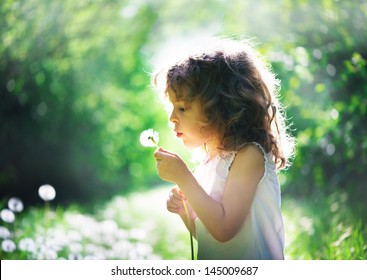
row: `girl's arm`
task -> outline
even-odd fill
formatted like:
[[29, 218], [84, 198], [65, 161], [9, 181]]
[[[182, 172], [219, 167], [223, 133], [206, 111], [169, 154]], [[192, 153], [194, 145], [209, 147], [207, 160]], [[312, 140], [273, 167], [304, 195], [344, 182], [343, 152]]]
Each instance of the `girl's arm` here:
[[161, 178], [168, 181], [176, 183], [185, 195], [196, 214], [203, 223], [214, 238], [219, 241], [224, 242], [232, 239], [239, 230], [248, 214], [259, 182], [264, 173], [264, 159], [261, 151], [255, 145], [249, 145], [238, 152], [232, 164], [223, 195], [222, 200], [218, 202], [209, 196], [199, 184], [189, 169], [179, 156], [159, 148], [155, 153], [158, 172]]

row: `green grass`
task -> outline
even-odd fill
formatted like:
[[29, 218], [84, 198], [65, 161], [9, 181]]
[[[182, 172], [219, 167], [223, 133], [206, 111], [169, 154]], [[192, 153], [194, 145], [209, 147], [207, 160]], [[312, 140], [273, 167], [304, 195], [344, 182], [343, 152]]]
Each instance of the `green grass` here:
[[289, 259], [311, 259], [334, 260], [354, 260], [367, 259], [367, 227], [362, 221], [362, 217], [361, 213], [354, 213], [349, 206], [347, 193], [335, 193], [327, 197], [320, 197], [314, 200], [305, 201], [288, 198], [283, 199], [283, 208], [286, 226], [286, 257]]
[[[142, 193], [133, 193], [126, 197], [118, 196], [107, 203], [98, 207], [94, 214], [86, 214], [76, 206], [65, 209], [60, 208], [52, 209], [47, 220], [45, 220], [45, 209], [41, 208], [28, 210], [24, 213], [16, 214], [15, 223], [9, 224], [2, 222], [2, 229], [7, 228], [11, 234], [10, 238], [16, 245], [16, 249], [9, 252], [0, 249], [0, 259], [155, 259], [190, 259], [190, 245], [189, 234], [178, 216], [167, 212], [165, 202], [168, 191], [167, 186]], [[302, 201], [291, 198], [284, 198], [282, 206], [286, 228], [286, 259], [367, 259], [367, 236], [366, 227], [358, 217], [348, 206], [348, 198], [346, 194], [334, 194], [334, 195], [316, 200]], [[29, 250], [21, 250], [25, 237], [28, 242]]]

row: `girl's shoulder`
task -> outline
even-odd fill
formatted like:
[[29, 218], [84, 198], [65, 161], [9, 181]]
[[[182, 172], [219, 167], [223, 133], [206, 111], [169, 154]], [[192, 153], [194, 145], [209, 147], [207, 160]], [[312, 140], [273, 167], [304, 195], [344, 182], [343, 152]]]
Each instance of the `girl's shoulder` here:
[[269, 159], [267, 154], [265, 150], [259, 143], [255, 142], [250, 142], [242, 147], [240, 150], [236, 151], [226, 151], [221, 154], [221, 158], [227, 163], [228, 167], [228, 169], [230, 169], [235, 159], [240, 162], [256, 162], [267, 163]]
[[232, 173], [237, 172], [239, 176], [244, 172], [250, 170], [253, 175], [260, 178], [260, 182], [261, 181], [270, 174], [276, 174], [276, 168], [273, 159], [272, 153], [267, 153], [263, 147], [259, 143], [251, 142], [244, 146], [239, 151], [228, 153], [224, 160], [225, 161], [224, 166], [228, 173], [232, 171]]
[[251, 144], [243, 146], [239, 151], [222, 154], [222, 156], [218, 163], [216, 171], [219, 176], [225, 178], [238, 185], [247, 184], [258, 184], [261, 179], [263, 178], [266, 173], [266, 168], [264, 159], [263, 150], [256, 145]]

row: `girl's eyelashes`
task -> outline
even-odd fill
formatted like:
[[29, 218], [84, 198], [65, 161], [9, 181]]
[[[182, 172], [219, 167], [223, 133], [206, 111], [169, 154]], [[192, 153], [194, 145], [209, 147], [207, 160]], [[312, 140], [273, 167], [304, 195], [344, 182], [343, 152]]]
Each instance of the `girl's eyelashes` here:
[[190, 106], [189, 106], [185, 104], [176, 104], [176, 106], [175, 106], [179, 112], [185, 112], [190, 109]]
[[175, 102], [171, 103], [171, 110], [175, 110], [179, 112], [184, 112], [188, 111], [191, 107], [190, 105], [185, 102]]

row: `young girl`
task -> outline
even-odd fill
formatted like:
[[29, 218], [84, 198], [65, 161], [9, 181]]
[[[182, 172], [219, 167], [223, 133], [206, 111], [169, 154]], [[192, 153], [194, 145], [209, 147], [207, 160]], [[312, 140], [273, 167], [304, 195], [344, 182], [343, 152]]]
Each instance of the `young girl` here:
[[[161, 71], [154, 75], [154, 83], [158, 88], [158, 81], [162, 74], [165, 81], [164, 94], [173, 106], [169, 118], [177, 137], [189, 148], [203, 147], [206, 156], [193, 174], [182, 159], [176, 154], [160, 148], [154, 153], [160, 178], [178, 185], [171, 190], [167, 203], [167, 210], [179, 215], [198, 241], [198, 252], [197, 259], [284, 259], [284, 228], [280, 205], [280, 189], [276, 171], [287, 166], [293, 149], [292, 137], [287, 134], [282, 109], [277, 99], [277, 81], [272, 73], [249, 45], [244, 42], [220, 39], [215, 45], [202, 52], [193, 54], [171, 66], [167, 71]], [[183, 201], [187, 204], [190, 222], [186, 217]]]

